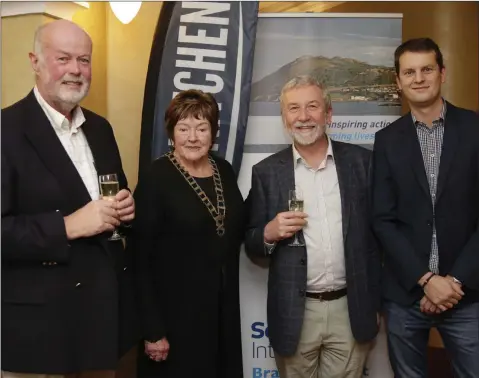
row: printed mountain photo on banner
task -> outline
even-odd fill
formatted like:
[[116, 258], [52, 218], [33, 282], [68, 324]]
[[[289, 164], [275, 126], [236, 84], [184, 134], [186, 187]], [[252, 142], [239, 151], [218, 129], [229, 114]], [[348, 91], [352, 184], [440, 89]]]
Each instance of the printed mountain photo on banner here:
[[256, 82], [252, 84], [251, 102], [275, 102], [279, 101], [281, 87], [294, 76], [306, 74], [313, 75], [328, 86], [333, 102], [344, 101], [369, 101], [380, 102], [379, 106], [401, 106], [395, 79], [394, 67], [373, 65], [350, 58], [338, 57], [329, 58], [322, 56], [310, 56], [306, 55], [296, 59]]

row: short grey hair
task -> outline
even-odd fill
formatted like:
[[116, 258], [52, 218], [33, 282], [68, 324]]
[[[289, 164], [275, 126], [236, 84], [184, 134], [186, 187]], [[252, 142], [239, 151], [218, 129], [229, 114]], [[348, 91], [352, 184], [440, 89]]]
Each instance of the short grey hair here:
[[287, 82], [282, 88], [280, 96], [280, 100], [281, 108], [283, 107], [284, 100], [284, 96], [287, 91], [300, 87], [313, 85], [317, 87], [321, 90], [326, 107], [326, 109], [331, 109], [331, 98], [328, 90], [326, 86], [315, 77], [310, 75], [300, 75], [294, 77]]

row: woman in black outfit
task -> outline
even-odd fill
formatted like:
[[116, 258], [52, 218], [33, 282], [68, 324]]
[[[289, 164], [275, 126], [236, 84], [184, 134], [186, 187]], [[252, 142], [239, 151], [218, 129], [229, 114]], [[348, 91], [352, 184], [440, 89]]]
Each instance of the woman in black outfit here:
[[243, 378], [242, 363], [239, 294], [239, 253], [244, 231], [245, 217], [242, 198], [233, 169], [228, 162], [210, 153], [218, 129], [219, 107], [212, 95], [196, 90], [180, 92], [172, 101], [165, 114], [166, 129], [173, 146], [173, 150], [153, 162], [146, 178], [138, 184], [135, 194], [136, 214], [133, 237], [134, 252], [137, 257], [137, 281], [144, 342], [138, 357], [138, 377], [172, 378], [211, 377]]

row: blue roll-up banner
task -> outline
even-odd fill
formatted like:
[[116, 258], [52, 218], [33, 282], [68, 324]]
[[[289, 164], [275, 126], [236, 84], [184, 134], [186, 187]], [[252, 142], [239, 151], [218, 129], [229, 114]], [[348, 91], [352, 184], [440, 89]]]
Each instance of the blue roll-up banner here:
[[154, 159], [170, 150], [164, 123], [165, 110], [172, 99], [180, 90], [197, 89], [213, 94], [220, 107], [220, 125], [213, 151], [230, 162], [238, 176], [240, 170], [248, 116], [258, 9], [258, 2], [164, 2], [155, 33], [150, 59], [145, 89], [140, 146], [139, 178]]

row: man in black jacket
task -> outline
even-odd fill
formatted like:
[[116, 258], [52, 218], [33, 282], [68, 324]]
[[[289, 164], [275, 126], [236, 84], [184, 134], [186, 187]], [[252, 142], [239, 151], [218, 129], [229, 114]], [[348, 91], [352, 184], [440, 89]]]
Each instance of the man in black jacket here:
[[451, 356], [456, 378], [479, 377], [479, 117], [474, 112], [456, 107], [441, 97], [441, 85], [445, 80], [445, 68], [439, 47], [428, 37], [406, 41], [395, 51], [395, 64], [398, 86], [412, 111], [377, 133], [374, 150], [373, 208], [374, 228], [384, 250], [383, 281], [383, 296], [387, 322], [389, 355], [396, 378], [427, 378], [427, 346], [430, 327], [438, 329]]
[[[34, 50], [30, 55], [31, 64], [36, 76], [36, 86], [25, 98], [2, 111], [1, 203], [2, 257], [2, 377], [18, 378], [27, 373], [38, 375], [76, 375], [94, 371], [113, 376], [120, 350], [119, 329], [124, 325], [129, 331], [134, 329], [134, 319], [119, 314], [134, 314], [133, 290], [129, 260], [120, 241], [107, 240], [114, 228], [134, 218], [134, 200], [129, 192], [113, 130], [107, 120], [79, 106], [80, 101], [87, 95], [90, 84], [92, 43], [90, 37], [74, 23], [60, 19], [40, 27], [35, 36]], [[120, 191], [113, 202], [100, 198], [98, 175], [117, 173]], [[126, 348], [136, 341], [133, 336]]]

